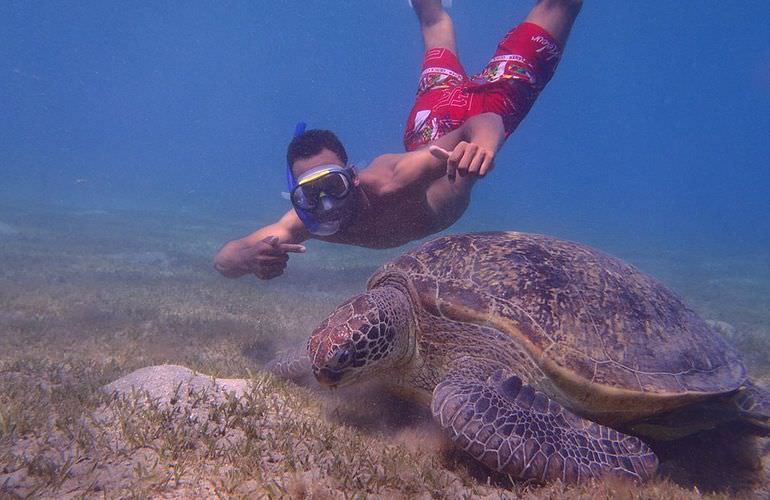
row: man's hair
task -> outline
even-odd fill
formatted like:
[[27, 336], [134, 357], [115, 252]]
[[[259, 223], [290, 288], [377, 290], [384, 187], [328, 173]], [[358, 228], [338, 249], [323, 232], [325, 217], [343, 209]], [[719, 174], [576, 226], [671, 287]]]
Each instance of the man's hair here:
[[324, 149], [328, 149], [337, 155], [345, 166], [348, 161], [347, 154], [344, 147], [335, 134], [329, 130], [311, 129], [294, 138], [290, 143], [287, 150], [287, 159], [288, 165], [293, 167], [294, 162], [299, 159], [309, 158], [318, 154]]

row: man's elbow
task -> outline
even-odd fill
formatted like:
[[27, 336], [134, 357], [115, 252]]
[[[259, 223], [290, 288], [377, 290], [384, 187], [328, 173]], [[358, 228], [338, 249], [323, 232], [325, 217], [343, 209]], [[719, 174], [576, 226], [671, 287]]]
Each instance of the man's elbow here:
[[583, 0], [561, 0], [565, 5], [566, 9], [570, 12], [570, 15], [577, 16], [582, 8], [583, 4]]
[[225, 244], [214, 257], [213, 265], [216, 270], [225, 277], [230, 278], [237, 278], [243, 274], [238, 271], [235, 261], [236, 249], [237, 244], [234, 242], [230, 242]]

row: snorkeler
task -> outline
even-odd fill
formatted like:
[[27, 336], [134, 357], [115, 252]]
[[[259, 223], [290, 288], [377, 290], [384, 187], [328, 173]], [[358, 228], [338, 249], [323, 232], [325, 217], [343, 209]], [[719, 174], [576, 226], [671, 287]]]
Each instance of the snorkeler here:
[[367, 169], [360, 172], [350, 165], [344, 147], [333, 133], [323, 130], [304, 130], [304, 124], [299, 125], [287, 150], [287, 183], [293, 208], [274, 223], [266, 226], [245, 237], [225, 244], [215, 257], [215, 268], [224, 276], [234, 278], [252, 273], [262, 279], [271, 279], [283, 273], [291, 252], [305, 252], [302, 242], [312, 238], [338, 243], [374, 248], [396, 247], [443, 230], [457, 221], [467, 208], [473, 183], [493, 170], [496, 152], [521, 121], [554, 73], [573, 23], [581, 8], [581, 0], [539, 0], [522, 23], [506, 34], [489, 63], [477, 76], [468, 77], [458, 59], [452, 21], [439, 0], [413, 0], [413, 6], [419, 21], [426, 50], [415, 103], [408, 117], [404, 138], [407, 153], [382, 155], [373, 160]]

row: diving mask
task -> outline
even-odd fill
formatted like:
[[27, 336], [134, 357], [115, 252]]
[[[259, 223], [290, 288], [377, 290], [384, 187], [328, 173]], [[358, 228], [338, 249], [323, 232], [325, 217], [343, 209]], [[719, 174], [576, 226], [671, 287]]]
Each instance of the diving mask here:
[[[290, 193], [290, 199], [296, 209], [312, 212], [324, 211], [330, 204], [324, 202], [323, 197], [329, 197], [335, 200], [343, 200], [351, 192], [353, 185], [353, 168], [344, 168], [337, 165], [322, 165], [306, 172], [297, 180], [297, 184]], [[331, 205], [336, 204], [331, 200]]]

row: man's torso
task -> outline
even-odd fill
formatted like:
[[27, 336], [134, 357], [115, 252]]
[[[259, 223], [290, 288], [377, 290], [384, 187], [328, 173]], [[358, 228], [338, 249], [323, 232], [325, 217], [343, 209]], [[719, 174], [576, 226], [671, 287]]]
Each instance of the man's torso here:
[[391, 176], [396, 164], [404, 155], [411, 153], [383, 155], [375, 159], [366, 170], [360, 173], [362, 199], [357, 203], [355, 219], [343, 230], [332, 236], [320, 238], [326, 241], [349, 244], [372, 248], [386, 248], [403, 245], [411, 241], [425, 237], [452, 225], [462, 214], [468, 205], [472, 183], [471, 179], [458, 177], [453, 183], [443, 176], [432, 181], [427, 188], [407, 189], [385, 196], [377, 194], [375, 186]]

